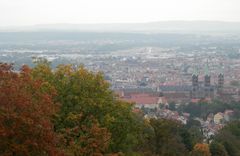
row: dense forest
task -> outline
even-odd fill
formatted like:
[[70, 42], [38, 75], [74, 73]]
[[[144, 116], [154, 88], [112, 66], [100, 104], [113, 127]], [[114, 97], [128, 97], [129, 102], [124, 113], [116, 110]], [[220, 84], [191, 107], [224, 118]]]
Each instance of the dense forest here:
[[[209, 142], [203, 142], [203, 137], [199, 128], [199, 124], [192, 121], [184, 125], [179, 122], [165, 119], [144, 119], [142, 113], [133, 111], [133, 104], [120, 101], [116, 95], [109, 88], [109, 84], [105, 81], [102, 73], [94, 73], [87, 70], [83, 66], [78, 67], [70, 65], [59, 65], [54, 71], [47, 61], [40, 59], [35, 62], [36, 66], [33, 69], [25, 65], [17, 72], [11, 64], [0, 64], [0, 155], [9, 156], [42, 156], [49, 155], [53, 156], [57, 155], [76, 156], [99, 156], [103, 155], [110, 156], [199, 156], [240, 156], [240, 121], [236, 120], [229, 123], [216, 135]], [[181, 107], [179, 111], [183, 109], [187, 111], [196, 111], [195, 116], [205, 115], [198, 111], [206, 112], [206, 106], [196, 105], [195, 106]], [[216, 105], [213, 109], [220, 110], [222, 105]]]

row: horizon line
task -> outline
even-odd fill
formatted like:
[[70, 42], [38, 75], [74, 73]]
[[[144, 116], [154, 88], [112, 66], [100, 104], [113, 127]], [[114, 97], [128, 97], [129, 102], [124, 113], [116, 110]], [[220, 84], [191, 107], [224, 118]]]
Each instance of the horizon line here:
[[229, 23], [240, 23], [240, 21], [234, 21], [218, 20], [153, 20], [155, 21], [151, 21], [135, 22], [90, 22], [78, 23], [64, 22], [48, 23], [29, 24], [21, 25], [12, 25], [0, 26], [0, 28], [15, 27], [31, 27], [45, 25], [96, 25], [101, 24], [105, 25], [110, 24], [143, 24], [163, 22], [212, 22]]

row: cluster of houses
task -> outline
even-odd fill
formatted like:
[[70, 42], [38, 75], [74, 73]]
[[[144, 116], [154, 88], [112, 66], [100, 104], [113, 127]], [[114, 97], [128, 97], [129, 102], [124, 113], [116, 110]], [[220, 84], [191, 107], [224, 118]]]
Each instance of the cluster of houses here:
[[158, 119], [156, 118], [161, 118], [173, 120], [181, 122], [183, 124], [187, 124], [187, 121], [189, 117], [189, 115], [190, 114], [186, 113], [182, 115], [179, 115], [179, 113], [175, 111], [172, 111], [168, 109], [157, 109], [156, 112], [152, 113], [151, 112], [144, 115], [145, 120], [146, 119], [154, 118]]
[[[135, 92], [132, 90], [128, 92], [118, 92], [119, 98], [123, 100], [134, 104], [134, 108], [136, 112], [136, 110], [140, 110], [144, 113], [144, 117], [145, 119], [156, 118], [162, 118], [174, 120], [181, 122], [182, 124], [186, 124], [189, 119], [190, 115], [189, 113], [182, 113], [181, 115], [176, 111], [169, 110], [168, 107], [169, 106], [167, 98], [161, 94], [156, 94], [156, 92], [152, 92], [151, 90], [144, 90], [144, 92]], [[226, 110], [223, 112], [219, 112], [215, 114], [211, 113], [208, 116], [206, 120], [205, 120], [199, 118], [194, 119], [197, 120], [201, 123], [201, 129], [202, 133], [206, 139], [209, 139], [214, 135], [222, 128], [223, 128], [226, 123], [230, 121], [231, 117], [234, 113], [233, 110]], [[165, 107], [160, 107], [163, 106]]]
[[234, 112], [233, 110], [226, 110], [223, 112], [219, 112], [215, 114], [211, 113], [208, 116], [206, 121], [205, 121], [201, 119], [195, 119], [200, 121], [202, 129], [202, 132], [204, 136], [206, 139], [210, 139], [211, 137], [212, 136], [216, 134], [221, 128], [223, 128], [226, 123], [229, 122]]

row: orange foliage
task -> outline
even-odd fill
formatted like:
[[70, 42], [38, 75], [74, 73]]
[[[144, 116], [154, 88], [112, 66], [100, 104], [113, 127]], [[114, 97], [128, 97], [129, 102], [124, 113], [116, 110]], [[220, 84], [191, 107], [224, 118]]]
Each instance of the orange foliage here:
[[83, 153], [96, 155], [102, 155], [102, 153], [104, 153], [108, 147], [110, 139], [110, 132], [109, 134], [106, 128], [100, 128], [98, 124], [94, 123], [89, 129], [87, 128], [86, 127], [85, 131], [88, 131], [89, 134], [85, 136], [80, 137], [80, 142], [84, 143], [87, 145], [81, 149], [82, 154]]
[[31, 69], [24, 65], [19, 73], [14, 72], [12, 66], [7, 64], [0, 64], [0, 141], [0, 155], [60, 155], [56, 147], [57, 140], [55, 139], [57, 138], [55, 134], [53, 125], [50, 120], [56, 109], [55, 105], [52, 100], [52, 96], [54, 95], [54, 91], [51, 92], [52, 94], [45, 92], [42, 88], [43, 83], [40, 81], [33, 80], [30, 75]]
[[193, 151], [193, 155], [210, 156], [211, 156], [211, 155], [208, 144], [201, 144], [199, 143], [195, 145]]
[[[67, 154], [72, 155], [84, 155], [99, 156], [103, 156], [104, 154], [108, 148], [111, 136], [107, 129], [105, 128], [100, 127], [100, 126], [97, 121], [91, 118], [90, 117], [89, 121], [92, 124], [83, 123], [80, 125], [78, 125], [73, 128], [66, 128], [64, 133], [63, 135], [63, 139], [68, 150], [66, 152]], [[80, 118], [77, 119], [81, 120]]]

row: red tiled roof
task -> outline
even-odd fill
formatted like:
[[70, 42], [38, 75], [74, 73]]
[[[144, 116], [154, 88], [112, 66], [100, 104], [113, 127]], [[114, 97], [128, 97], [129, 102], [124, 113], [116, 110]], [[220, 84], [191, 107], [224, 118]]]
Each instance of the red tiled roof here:
[[160, 98], [156, 96], [152, 96], [148, 94], [140, 93], [142, 94], [133, 94], [128, 97], [125, 97], [122, 99], [128, 102], [133, 102], [137, 104], [157, 104], [159, 99]]
[[197, 103], [201, 100], [199, 99], [192, 99], [191, 102], [193, 103]]

